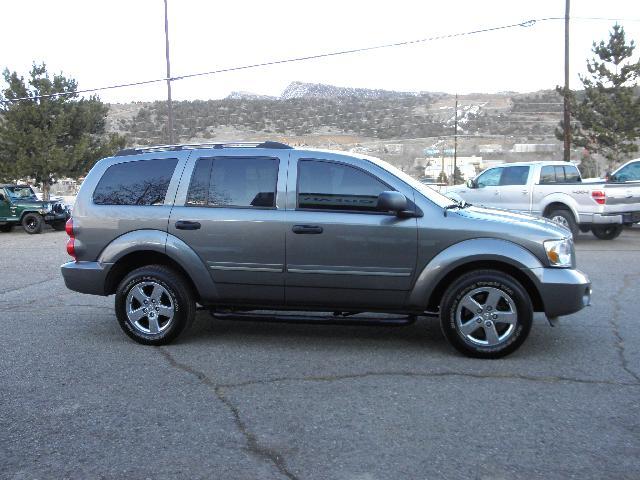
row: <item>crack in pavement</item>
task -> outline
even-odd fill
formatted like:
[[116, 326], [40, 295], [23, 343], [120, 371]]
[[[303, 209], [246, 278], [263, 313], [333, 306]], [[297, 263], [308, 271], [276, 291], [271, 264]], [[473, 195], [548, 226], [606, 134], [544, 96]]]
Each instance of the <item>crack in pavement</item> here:
[[235, 423], [239, 431], [245, 438], [247, 443], [247, 447], [250, 452], [269, 461], [286, 477], [291, 480], [298, 480], [298, 477], [289, 471], [282, 455], [269, 448], [260, 445], [255, 435], [250, 431], [240, 415], [239, 409], [233, 403], [224, 393], [224, 386], [218, 385], [204, 373], [188, 365], [177, 361], [168, 351], [159, 346], [158, 349], [170, 365], [195, 377], [215, 394], [219, 401], [225, 405], [231, 412]]
[[629, 367], [629, 363], [625, 351], [624, 340], [620, 332], [619, 319], [622, 307], [621, 304], [621, 297], [625, 290], [630, 287], [630, 281], [639, 275], [635, 274], [626, 274], [623, 278], [623, 285], [613, 297], [611, 297], [614, 305], [612, 315], [609, 316], [609, 322], [612, 328], [616, 341], [615, 345], [619, 356], [622, 368], [626, 372], [638, 382], [640, 382], [640, 376]]
[[239, 388], [254, 385], [267, 385], [273, 383], [285, 382], [290, 381], [326, 382], [373, 377], [393, 376], [414, 378], [436, 378], [457, 377], [479, 379], [514, 380], [519, 380], [544, 383], [560, 383], [565, 382], [582, 384], [599, 385], [619, 386], [624, 387], [629, 386], [636, 387], [640, 386], [640, 380], [637, 382], [617, 382], [605, 380], [596, 380], [557, 376], [533, 376], [517, 374], [484, 374], [449, 371], [433, 372], [391, 371], [385, 372], [366, 372], [350, 374], [319, 376], [289, 377], [281, 377], [265, 380], [251, 380], [243, 382], [224, 384], [219, 384], [218, 387], [223, 388]]
[[374, 377], [387, 377], [391, 376], [415, 378], [442, 378], [455, 377], [479, 379], [516, 380], [545, 383], [571, 383], [593, 385], [603, 385], [623, 387], [640, 387], [640, 379], [634, 376], [638, 382], [617, 382], [605, 380], [597, 380], [560, 376], [537, 376], [517, 374], [484, 374], [449, 371], [433, 372], [394, 371], [378, 372], [365, 372], [352, 374], [292, 377], [281, 377], [264, 380], [251, 380], [243, 382], [220, 384], [215, 382], [203, 372], [189, 365], [178, 361], [166, 350], [162, 347], [157, 348], [172, 367], [183, 371], [193, 376], [210, 389], [216, 396], [230, 411], [238, 429], [245, 438], [250, 452], [273, 463], [283, 475], [292, 480], [297, 480], [296, 476], [288, 470], [283, 456], [275, 451], [259, 444], [255, 434], [250, 431], [240, 415], [239, 408], [224, 394], [223, 390], [255, 385], [265, 385], [282, 382], [327, 382]]

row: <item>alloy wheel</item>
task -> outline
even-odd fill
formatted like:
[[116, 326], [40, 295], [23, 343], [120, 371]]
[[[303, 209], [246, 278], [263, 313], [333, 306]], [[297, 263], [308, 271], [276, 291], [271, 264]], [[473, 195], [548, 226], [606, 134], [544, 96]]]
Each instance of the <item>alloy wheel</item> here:
[[460, 334], [466, 341], [476, 345], [487, 346], [495, 346], [508, 340], [515, 332], [518, 319], [515, 303], [511, 296], [501, 289], [490, 287], [479, 287], [467, 293], [458, 304], [455, 318], [457, 328]]
[[142, 281], [134, 285], [130, 290], [126, 299], [126, 312], [127, 318], [133, 327], [140, 332], [149, 335], [153, 335], [163, 332], [168, 329], [171, 324], [175, 314], [175, 306], [172, 298], [167, 289], [158, 283], [153, 281]]

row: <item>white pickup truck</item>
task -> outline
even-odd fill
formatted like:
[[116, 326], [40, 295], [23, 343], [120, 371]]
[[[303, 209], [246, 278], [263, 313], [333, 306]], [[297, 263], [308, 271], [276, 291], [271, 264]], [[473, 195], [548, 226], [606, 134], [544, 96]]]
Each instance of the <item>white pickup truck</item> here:
[[488, 207], [512, 210], [542, 216], [553, 220], [569, 228], [575, 236], [580, 231], [585, 232], [592, 231], [597, 238], [611, 240], [619, 236], [624, 225], [640, 222], [640, 184], [600, 182], [583, 183], [578, 170], [574, 164], [560, 161], [531, 162], [511, 163], [489, 168], [463, 185], [448, 187], [443, 193], [453, 197], [458, 196], [469, 203]]

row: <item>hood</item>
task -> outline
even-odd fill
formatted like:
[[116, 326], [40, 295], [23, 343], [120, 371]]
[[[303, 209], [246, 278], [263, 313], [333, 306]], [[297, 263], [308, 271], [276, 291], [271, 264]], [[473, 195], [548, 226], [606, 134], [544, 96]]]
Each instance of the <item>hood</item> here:
[[462, 209], [455, 210], [457, 214], [463, 217], [484, 222], [492, 222], [495, 224], [491, 228], [499, 233], [503, 231], [510, 235], [516, 233], [530, 237], [540, 237], [541, 239], [566, 238], [572, 236], [571, 232], [564, 227], [547, 219], [531, 215], [505, 210], [472, 206]]

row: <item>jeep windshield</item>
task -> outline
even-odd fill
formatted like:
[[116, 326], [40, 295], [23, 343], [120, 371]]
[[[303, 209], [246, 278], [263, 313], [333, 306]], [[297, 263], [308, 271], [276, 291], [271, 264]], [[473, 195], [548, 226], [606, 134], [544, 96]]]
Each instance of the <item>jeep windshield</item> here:
[[24, 199], [32, 200], [36, 200], [37, 198], [33, 190], [28, 186], [11, 186], [6, 188], [7, 192], [11, 198], [11, 199], [16, 200], [26, 200]]

